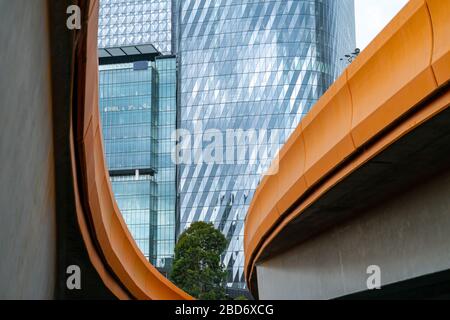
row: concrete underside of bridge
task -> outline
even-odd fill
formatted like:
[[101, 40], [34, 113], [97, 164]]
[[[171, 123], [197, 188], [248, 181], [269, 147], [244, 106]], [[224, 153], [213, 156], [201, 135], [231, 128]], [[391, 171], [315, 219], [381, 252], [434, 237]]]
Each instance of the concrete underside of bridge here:
[[[450, 232], [450, 126], [450, 110], [447, 109], [407, 135], [366, 164], [327, 193], [275, 239], [257, 265], [257, 284], [260, 299], [329, 299], [350, 297], [355, 298], [450, 298]], [[381, 290], [367, 291], [367, 268], [372, 265], [381, 267]], [[341, 216], [339, 224], [327, 225], [330, 216]], [[320, 221], [324, 223], [321, 232], [310, 233]]]

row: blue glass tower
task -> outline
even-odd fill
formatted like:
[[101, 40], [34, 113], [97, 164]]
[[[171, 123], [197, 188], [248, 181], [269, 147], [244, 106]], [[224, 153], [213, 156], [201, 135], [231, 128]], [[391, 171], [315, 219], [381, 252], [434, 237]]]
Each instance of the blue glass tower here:
[[104, 139], [105, 151], [113, 189], [118, 205], [131, 233], [145, 256], [163, 272], [170, 271], [175, 242], [176, 165], [171, 161], [172, 149], [175, 143], [172, 133], [176, 128], [176, 59], [172, 56], [159, 56], [153, 61], [141, 61], [100, 65], [100, 110]]
[[110, 172], [112, 185], [118, 205], [131, 233], [145, 256], [165, 274], [170, 271], [174, 252], [176, 223], [176, 166], [171, 157], [175, 141], [171, 134], [176, 130], [177, 92], [177, 60], [172, 54], [172, 17], [173, 13], [171, 0], [100, 0], [99, 34], [98, 40], [100, 63], [100, 108], [106, 156]]
[[178, 169], [180, 226], [182, 231], [195, 221], [210, 221], [226, 235], [230, 243], [222, 260], [229, 270], [228, 286], [236, 288], [245, 289], [244, 275], [243, 234], [246, 213], [262, 174], [268, 167], [274, 155], [303, 117], [343, 70], [344, 65], [340, 58], [355, 49], [355, 29], [353, 0], [196, 0], [177, 1], [177, 39], [176, 48], [180, 66], [180, 112], [179, 127], [192, 133], [193, 143], [187, 147], [193, 150], [192, 154], [201, 153], [209, 144], [203, 140], [205, 130], [212, 129], [221, 132], [229, 130], [256, 131], [267, 135], [266, 146], [272, 152], [255, 162], [251, 161], [251, 152], [246, 152], [254, 140], [237, 139], [233, 152], [240, 153], [246, 161], [233, 163], [194, 161], [190, 163], [181, 163]]
[[149, 259], [154, 261], [156, 252], [154, 245], [156, 239], [157, 209], [157, 185], [155, 177], [157, 163], [156, 158], [157, 147], [155, 130], [157, 113], [156, 72], [153, 67], [136, 68], [137, 64], [127, 63], [100, 66], [100, 86], [99, 90], [100, 98], [99, 102], [105, 150], [106, 156], [114, 193], [121, 212], [134, 238], [144, 254]]
[[174, 250], [176, 237], [176, 227], [177, 223], [176, 218], [176, 165], [171, 159], [176, 140], [172, 133], [176, 130], [177, 108], [177, 65], [175, 56], [162, 56], [155, 59], [155, 67], [158, 73], [158, 83], [157, 88], [158, 96], [157, 100], [158, 112], [156, 128], [157, 144], [157, 172], [156, 176], [157, 190], [157, 230], [155, 246], [157, 251], [156, 260], [156, 266], [170, 271], [174, 254]]

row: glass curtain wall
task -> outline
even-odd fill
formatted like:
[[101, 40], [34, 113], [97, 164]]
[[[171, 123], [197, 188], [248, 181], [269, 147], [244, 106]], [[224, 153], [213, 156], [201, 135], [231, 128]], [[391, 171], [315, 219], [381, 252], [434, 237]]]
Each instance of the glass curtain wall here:
[[99, 92], [100, 96], [99, 106], [103, 130], [104, 146], [113, 189], [118, 205], [129, 228], [139, 247], [147, 258], [154, 261], [157, 252], [152, 242], [156, 240], [157, 206], [157, 184], [153, 173], [157, 167], [156, 150], [156, 142], [155, 127], [157, 111], [156, 106], [157, 98], [154, 94], [157, 76], [155, 70], [151, 67], [136, 71], [134, 63], [100, 66], [99, 80], [100, 84]]
[[170, 271], [174, 252], [176, 220], [175, 204], [176, 200], [176, 166], [171, 157], [175, 141], [172, 135], [176, 128], [176, 106], [177, 66], [175, 56], [160, 56], [153, 62], [141, 62], [100, 66], [100, 109], [106, 157], [110, 173], [113, 190], [119, 207], [134, 239], [146, 257], [165, 274]]
[[156, 58], [155, 64], [158, 74], [158, 112], [157, 135], [158, 139], [157, 158], [158, 163], [156, 176], [157, 188], [157, 199], [158, 203], [157, 210], [158, 214], [156, 247], [158, 252], [156, 266], [166, 272], [171, 269], [174, 254], [176, 222], [176, 166], [172, 159], [172, 153], [175, 146], [175, 139], [173, 135], [176, 129], [177, 103], [176, 95], [177, 79], [177, 64], [174, 56]]
[[245, 288], [243, 242], [244, 220], [255, 190], [276, 152], [284, 143], [303, 117], [338, 76], [346, 65], [339, 59], [355, 49], [354, 0], [183, 0], [177, 2], [177, 53], [180, 63], [180, 128], [189, 131], [197, 143], [187, 147], [194, 149], [193, 154], [200, 153], [209, 145], [202, 136], [205, 131], [211, 129], [224, 133], [228, 130], [255, 130], [259, 137], [266, 137], [262, 144], [270, 151], [268, 156], [262, 156], [257, 162], [251, 161], [253, 154], [247, 150], [256, 146], [252, 139], [238, 139], [235, 146], [224, 146], [227, 150], [244, 156], [245, 162], [206, 163], [201, 161], [181, 164], [179, 168], [179, 187], [180, 233], [194, 221], [210, 221], [225, 234], [230, 243], [222, 259], [228, 270], [228, 286], [235, 288]]

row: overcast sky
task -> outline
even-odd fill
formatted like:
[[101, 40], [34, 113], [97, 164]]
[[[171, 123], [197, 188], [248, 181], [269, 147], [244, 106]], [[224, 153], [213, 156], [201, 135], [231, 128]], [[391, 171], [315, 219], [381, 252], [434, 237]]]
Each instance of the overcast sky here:
[[371, 41], [386, 25], [398, 12], [406, 4], [408, 0], [355, 0], [356, 14], [356, 33], [357, 47], [364, 49]]

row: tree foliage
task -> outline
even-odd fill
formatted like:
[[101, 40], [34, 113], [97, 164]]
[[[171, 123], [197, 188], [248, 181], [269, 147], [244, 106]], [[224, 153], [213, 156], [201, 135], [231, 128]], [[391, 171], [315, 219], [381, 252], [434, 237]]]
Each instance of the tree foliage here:
[[213, 224], [201, 222], [195, 222], [181, 235], [178, 242], [175, 247], [175, 255], [172, 273], [170, 279], [177, 285], [191, 295], [199, 299], [206, 300], [219, 300], [225, 298], [225, 288], [226, 272], [219, 258], [226, 248], [227, 243], [226, 239], [220, 231], [214, 228]]

